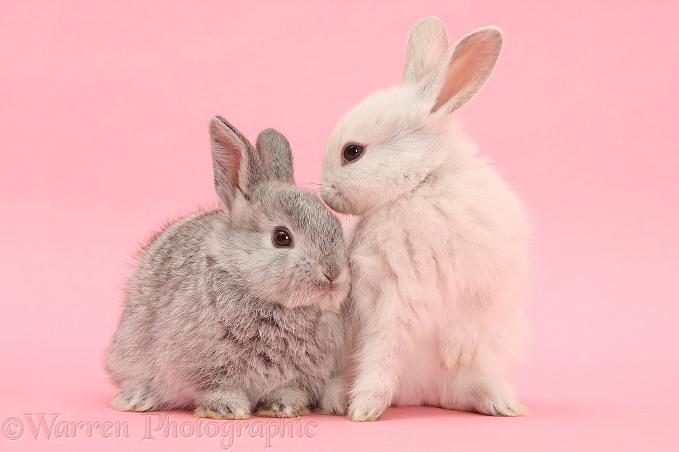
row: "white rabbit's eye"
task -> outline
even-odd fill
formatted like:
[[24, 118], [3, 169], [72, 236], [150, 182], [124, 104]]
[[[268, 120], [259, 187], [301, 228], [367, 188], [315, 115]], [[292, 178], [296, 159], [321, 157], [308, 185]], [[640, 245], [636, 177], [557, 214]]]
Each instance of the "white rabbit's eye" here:
[[292, 246], [292, 237], [290, 233], [284, 228], [276, 228], [273, 233], [272, 238], [272, 243], [277, 247], [288, 247]]
[[343, 155], [343, 159], [345, 163], [350, 163], [358, 159], [362, 156], [365, 147], [355, 144], [349, 144], [344, 147], [342, 155]]

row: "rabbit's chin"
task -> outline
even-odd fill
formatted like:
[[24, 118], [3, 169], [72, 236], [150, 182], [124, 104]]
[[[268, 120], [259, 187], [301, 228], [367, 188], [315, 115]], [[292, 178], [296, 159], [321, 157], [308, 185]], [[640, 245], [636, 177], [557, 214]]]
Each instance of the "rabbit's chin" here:
[[321, 309], [326, 309], [339, 314], [341, 309], [341, 305], [344, 298], [336, 295], [332, 293], [327, 293], [319, 297], [318, 301], [314, 304], [318, 305]]
[[342, 294], [340, 290], [332, 290], [321, 292], [315, 295], [308, 296], [303, 299], [299, 299], [291, 303], [291, 300], [287, 300], [282, 303], [286, 308], [295, 308], [313, 306], [317, 306], [323, 309], [329, 310], [336, 313], [340, 312], [342, 303], [346, 297], [346, 294]]

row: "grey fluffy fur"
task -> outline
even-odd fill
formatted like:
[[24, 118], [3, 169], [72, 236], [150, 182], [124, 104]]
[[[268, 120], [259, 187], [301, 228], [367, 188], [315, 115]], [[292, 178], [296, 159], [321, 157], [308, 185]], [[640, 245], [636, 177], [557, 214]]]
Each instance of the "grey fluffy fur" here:
[[[256, 150], [240, 133], [220, 117], [210, 119], [215, 186], [222, 203], [218, 209], [197, 213], [170, 224], [141, 250], [127, 288], [123, 313], [106, 356], [106, 370], [121, 390], [111, 403], [117, 409], [129, 411], [196, 408], [196, 415], [218, 418], [247, 418], [254, 409], [260, 414], [272, 416], [297, 416], [318, 402], [327, 381], [332, 376], [345, 335], [339, 312], [349, 289], [348, 261], [340, 224], [313, 193], [294, 186], [291, 151], [286, 138], [270, 128], [259, 135]], [[292, 247], [275, 247], [271, 236], [278, 227], [285, 227], [293, 237]]]

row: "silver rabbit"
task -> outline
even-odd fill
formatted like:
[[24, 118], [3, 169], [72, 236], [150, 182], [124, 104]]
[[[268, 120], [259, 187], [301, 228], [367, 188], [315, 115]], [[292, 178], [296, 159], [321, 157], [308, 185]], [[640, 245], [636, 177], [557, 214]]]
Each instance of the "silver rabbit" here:
[[140, 252], [126, 291], [124, 310], [106, 356], [106, 369], [121, 392], [111, 401], [114, 408], [125, 411], [145, 411], [165, 409], [195, 409], [196, 416], [229, 419], [247, 419], [254, 410], [259, 415], [281, 417], [299, 416], [319, 402], [326, 383], [333, 375], [345, 334], [340, 312], [350, 287], [348, 260], [340, 223], [314, 193], [294, 186], [291, 148], [284, 136], [271, 129], [261, 132], [254, 147], [234, 128], [220, 117], [213, 117], [209, 124], [216, 191], [222, 203], [218, 208], [184, 217], [166, 226]]

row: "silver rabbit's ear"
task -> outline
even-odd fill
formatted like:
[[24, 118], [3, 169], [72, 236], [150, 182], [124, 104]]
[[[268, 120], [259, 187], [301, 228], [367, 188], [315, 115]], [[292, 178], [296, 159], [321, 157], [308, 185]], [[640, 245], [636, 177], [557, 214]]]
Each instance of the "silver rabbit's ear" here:
[[448, 50], [449, 44], [446, 28], [443, 22], [437, 16], [430, 16], [419, 20], [411, 29], [407, 46], [406, 63], [404, 77], [404, 82], [416, 82], [420, 80], [433, 69], [444, 54]]
[[247, 199], [255, 187], [267, 179], [257, 155], [249, 141], [242, 136], [237, 130], [221, 117], [217, 116], [210, 119], [209, 126], [211, 141], [215, 188], [221, 201], [229, 210], [232, 206], [236, 192], [241, 191]]
[[452, 112], [460, 108], [472, 99], [488, 80], [495, 67], [503, 46], [503, 34], [500, 28], [493, 26], [488, 26], [474, 31], [461, 38], [444, 54], [432, 72], [421, 81], [422, 90], [424, 94], [434, 102], [432, 113], [445, 106], [447, 112]]
[[256, 146], [259, 156], [266, 171], [272, 176], [283, 182], [289, 183], [294, 185], [293, 160], [291, 149], [288, 140], [281, 134], [273, 129], [268, 129], [261, 132], [256, 141]]

